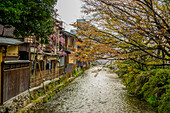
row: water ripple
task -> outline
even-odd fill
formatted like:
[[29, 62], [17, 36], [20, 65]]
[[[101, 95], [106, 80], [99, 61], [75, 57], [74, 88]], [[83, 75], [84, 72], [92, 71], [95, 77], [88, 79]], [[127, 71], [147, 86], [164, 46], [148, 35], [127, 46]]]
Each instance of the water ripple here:
[[96, 66], [88, 70], [81, 76], [74, 81], [68, 86], [66, 87], [55, 96], [48, 102], [41, 106], [37, 112], [38, 113], [155, 113], [152, 108], [152, 107], [147, 104], [146, 102], [142, 101], [141, 101], [135, 97], [131, 97], [127, 95], [126, 90], [126, 88], [120, 83], [120, 79], [118, 78], [116, 74], [112, 74], [108, 72], [108, 69], [104, 69], [104, 70], [99, 72], [99, 73], [95, 78], [94, 75], [96, 73], [91, 73], [101, 68]]

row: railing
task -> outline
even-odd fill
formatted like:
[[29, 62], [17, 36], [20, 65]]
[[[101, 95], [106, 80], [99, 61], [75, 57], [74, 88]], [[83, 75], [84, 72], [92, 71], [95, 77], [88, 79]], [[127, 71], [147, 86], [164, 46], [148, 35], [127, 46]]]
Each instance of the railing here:
[[[54, 69], [56, 70], [52, 69], [48, 70], [44, 70], [40, 71], [42, 72], [43, 79], [44, 81], [51, 80], [57, 78], [63, 74], [64, 68], [65, 67], [61, 67], [59, 68]], [[39, 70], [38, 73], [37, 71], [35, 76], [35, 74], [31, 74], [30, 77], [30, 85], [31, 89], [33, 87], [39, 86], [42, 82], [42, 79], [40, 75], [40, 74]]]

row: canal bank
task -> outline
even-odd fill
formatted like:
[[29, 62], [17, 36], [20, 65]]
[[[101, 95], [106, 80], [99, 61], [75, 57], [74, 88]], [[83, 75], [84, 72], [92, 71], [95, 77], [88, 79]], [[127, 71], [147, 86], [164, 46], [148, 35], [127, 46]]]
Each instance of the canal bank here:
[[[89, 69], [85, 71], [82, 75], [72, 82], [66, 87], [65, 87], [59, 92], [55, 95], [46, 103], [39, 107], [36, 111], [36, 113], [134, 113], [155, 113], [154, 109], [146, 102], [140, 100], [135, 97], [131, 96], [130, 97], [127, 93], [126, 87], [121, 84], [121, 81], [115, 73], [110, 73], [109, 69], [107, 68], [102, 69], [99, 73], [98, 71], [103, 67], [97, 66]], [[98, 72], [97, 77], [96, 72]]]
[[35, 112], [38, 108], [40, 106], [45, 103], [56, 94], [64, 87], [66, 86], [75, 79], [79, 76], [84, 72], [83, 70], [79, 70], [79, 71], [75, 73], [74, 72], [72, 77], [68, 78], [68, 75], [64, 75], [60, 77], [55, 79], [48, 83], [45, 83], [45, 89], [44, 89], [42, 84], [42, 87], [38, 87], [34, 89], [30, 89], [32, 90], [30, 92], [29, 90], [30, 98], [31, 103], [27, 105], [23, 108], [18, 111], [18, 113], [30, 113]]

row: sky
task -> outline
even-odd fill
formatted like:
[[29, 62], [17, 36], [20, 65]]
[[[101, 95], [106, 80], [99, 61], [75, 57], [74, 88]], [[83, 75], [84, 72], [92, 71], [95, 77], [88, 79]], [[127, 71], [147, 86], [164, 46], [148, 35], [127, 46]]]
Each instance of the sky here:
[[72, 23], [76, 22], [76, 19], [78, 19], [82, 17], [83, 15], [81, 12], [81, 4], [82, 4], [81, 0], [58, 0], [58, 2], [56, 6], [56, 7], [58, 10], [59, 15], [59, 19], [60, 19], [67, 24], [65, 24], [65, 29], [66, 31], [70, 31], [70, 30], [74, 28], [68, 24], [72, 24]]

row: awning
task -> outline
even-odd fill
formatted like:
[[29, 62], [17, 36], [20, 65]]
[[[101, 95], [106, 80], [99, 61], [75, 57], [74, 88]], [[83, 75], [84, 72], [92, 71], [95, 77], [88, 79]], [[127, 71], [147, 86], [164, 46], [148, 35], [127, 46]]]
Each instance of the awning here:
[[53, 54], [45, 52], [44, 53], [45, 55], [52, 56], [57, 56], [59, 54], [54, 54], [53, 52]]
[[9, 61], [4, 61], [5, 64], [10, 64], [23, 63], [30, 63], [30, 61], [28, 60], [13, 60]]
[[[57, 56], [59, 54], [54, 54], [53, 52], [53, 54], [45, 52], [42, 53], [38, 52], [38, 54], [43, 55], [43, 54], [47, 56]], [[36, 54], [36, 52], [32, 51], [31, 50], [31, 54]]]
[[73, 38], [77, 38], [77, 36], [69, 32], [62, 30], [61, 29], [60, 33], [69, 37]]
[[47, 56], [47, 59], [52, 60], [57, 60], [57, 57], [55, 56]]
[[16, 39], [12, 38], [10, 38], [0, 37], [0, 45], [18, 45], [22, 43], [24, 43]]

